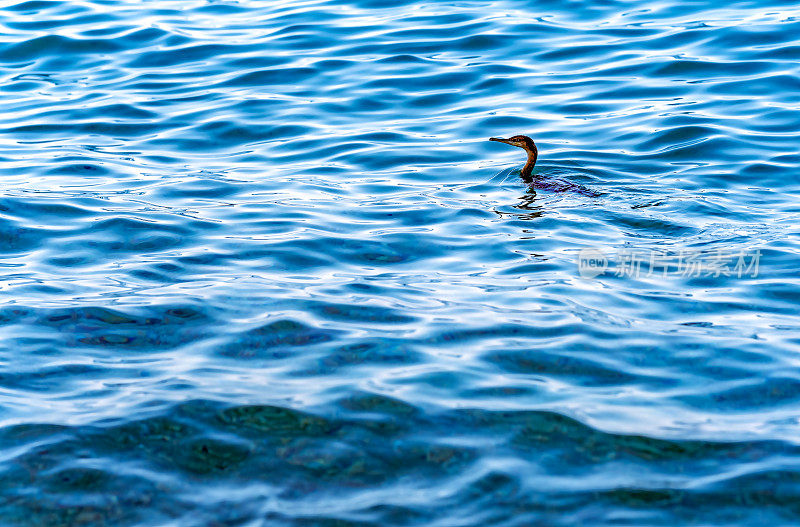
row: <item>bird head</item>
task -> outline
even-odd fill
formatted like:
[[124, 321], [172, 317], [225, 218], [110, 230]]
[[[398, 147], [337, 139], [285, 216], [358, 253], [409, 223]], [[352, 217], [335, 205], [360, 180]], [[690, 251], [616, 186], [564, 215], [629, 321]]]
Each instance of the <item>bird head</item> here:
[[533, 141], [530, 137], [522, 135], [516, 135], [507, 139], [491, 137], [489, 141], [495, 141], [500, 142], [525, 149], [526, 151], [530, 151], [536, 148]]

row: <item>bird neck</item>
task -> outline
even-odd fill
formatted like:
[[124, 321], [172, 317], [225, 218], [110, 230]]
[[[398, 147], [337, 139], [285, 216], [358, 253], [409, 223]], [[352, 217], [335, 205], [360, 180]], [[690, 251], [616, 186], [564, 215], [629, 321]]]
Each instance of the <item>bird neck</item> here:
[[538, 150], [534, 144], [532, 149], [526, 149], [528, 156], [527, 161], [521, 171], [520, 175], [523, 180], [527, 182], [533, 181], [532, 180], [531, 174], [537, 160], [538, 156]]

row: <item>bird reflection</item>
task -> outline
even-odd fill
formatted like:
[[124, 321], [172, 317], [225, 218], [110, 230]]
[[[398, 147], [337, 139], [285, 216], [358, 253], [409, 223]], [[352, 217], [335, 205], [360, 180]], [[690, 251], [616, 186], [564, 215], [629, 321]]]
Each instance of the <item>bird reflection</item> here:
[[545, 211], [545, 207], [537, 202], [537, 195], [535, 190], [531, 190], [519, 199], [522, 200], [515, 205], [508, 207], [504, 210], [496, 208], [493, 211], [501, 217], [511, 217], [524, 220], [533, 220], [542, 216]]

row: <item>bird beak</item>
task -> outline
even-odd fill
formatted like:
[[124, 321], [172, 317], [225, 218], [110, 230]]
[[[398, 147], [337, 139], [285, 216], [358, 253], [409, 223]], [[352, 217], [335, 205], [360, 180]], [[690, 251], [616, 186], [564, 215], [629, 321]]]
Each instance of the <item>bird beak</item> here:
[[493, 137], [488, 140], [493, 141], [495, 141], [507, 144], [512, 144], [509, 139], [497, 138]]

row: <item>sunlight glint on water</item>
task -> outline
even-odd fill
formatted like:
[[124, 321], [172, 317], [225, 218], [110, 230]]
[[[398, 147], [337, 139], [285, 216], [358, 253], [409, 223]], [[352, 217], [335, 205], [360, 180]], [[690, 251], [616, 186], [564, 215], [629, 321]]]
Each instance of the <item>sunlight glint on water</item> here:
[[[0, 523], [14, 525], [424, 525], [729, 524], [798, 522], [798, 317], [800, 61], [800, 10], [790, 2], [457, 2], [386, 2], [72, 1], [5, 2], [0, 7], [0, 127], [0, 326], [4, 336], [0, 353]], [[488, 137], [533, 136], [540, 152], [531, 187], [518, 178], [525, 153]]]

